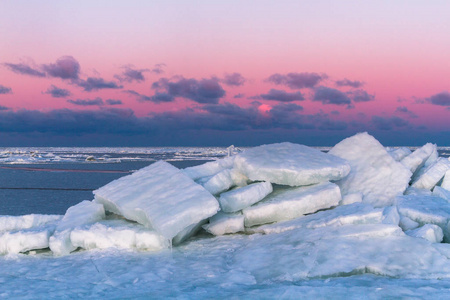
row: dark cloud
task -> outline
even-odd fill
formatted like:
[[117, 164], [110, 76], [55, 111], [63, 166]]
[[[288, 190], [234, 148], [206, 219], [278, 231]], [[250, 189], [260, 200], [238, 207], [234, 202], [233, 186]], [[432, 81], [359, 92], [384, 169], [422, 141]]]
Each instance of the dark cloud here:
[[12, 89], [8, 87], [1, 85], [0, 86], [0, 94], [8, 94], [12, 93]]
[[373, 116], [372, 119], [372, 123], [377, 129], [382, 130], [391, 130], [400, 128], [404, 128], [408, 126], [409, 126], [409, 122], [401, 118], [396, 116], [390, 117]]
[[42, 67], [43, 69], [49, 76], [64, 79], [70, 79], [75, 80], [79, 79], [80, 65], [77, 60], [70, 56], [64, 56], [58, 59], [57, 59], [56, 63], [52, 64], [44, 64]]
[[293, 89], [312, 88], [318, 84], [321, 81], [327, 78], [327, 75], [323, 74], [311, 73], [289, 73], [285, 75], [279, 74], [278, 73], [270, 76], [266, 81], [268, 81], [278, 85], [285, 85]]
[[43, 93], [45, 94], [49, 94], [53, 97], [58, 98], [63, 98], [71, 95], [70, 91], [66, 89], [59, 88], [54, 85], [52, 85]]
[[345, 79], [341, 80], [335, 81], [335, 84], [340, 87], [344, 87], [346, 86], [354, 88], [359, 88], [363, 86], [364, 84], [364, 82], [358, 81], [352, 81], [348, 79]]
[[351, 99], [344, 93], [336, 89], [331, 88], [323, 86], [321, 86], [316, 88], [315, 87], [313, 101], [320, 101], [324, 104], [349, 105], [351, 105]]
[[239, 99], [245, 97], [245, 94], [241, 93], [237, 94], [232, 97], [235, 99]]
[[150, 71], [156, 74], [160, 74], [164, 73], [164, 72], [163, 68], [166, 67], [166, 64], [160, 63], [162, 64], [156, 64], [154, 67], [154, 68]]
[[450, 106], [450, 93], [448, 92], [443, 92], [436, 94], [426, 100], [432, 104], [442, 106]]
[[360, 89], [358, 90], [357, 90], [349, 92], [348, 93], [352, 98], [354, 102], [367, 102], [372, 101], [375, 99], [375, 95], [371, 95], [366, 92], [365, 90]]
[[108, 99], [104, 102], [106, 102], [106, 104], [111, 105], [120, 105], [124, 103], [120, 100], [112, 99]]
[[5, 111], [10, 109], [10, 108], [3, 106], [0, 105], [0, 111]]
[[401, 114], [405, 115], [411, 118], [418, 118], [418, 117], [414, 112], [410, 111], [407, 107], [403, 106], [400, 106], [396, 108], [395, 112]]
[[145, 78], [143, 74], [145, 72], [151, 71], [148, 69], [135, 69], [131, 66], [125, 66], [123, 71], [122, 74], [113, 76], [121, 82], [129, 82], [129, 83], [134, 81], [139, 82], [145, 81]]
[[73, 100], [71, 99], [67, 100], [67, 102], [75, 105], [82, 106], [100, 106], [104, 105], [104, 104], [103, 100], [99, 97], [98, 97], [94, 99], [79, 99]]
[[336, 115], [340, 115], [340, 112], [335, 110], [330, 112], [332, 113], [330, 114]]
[[45, 77], [46, 75], [45, 73], [38, 70], [28, 65], [24, 64], [20, 64], [4, 63], [5, 64], [2, 64], [15, 73], [19, 74], [32, 76], [37, 77]]
[[222, 80], [223, 83], [229, 86], [241, 86], [245, 84], [246, 80], [240, 73], [235, 73], [237, 72], [230, 74], [226, 74]]
[[283, 90], [272, 89], [266, 94], [262, 94], [261, 93], [260, 98], [266, 100], [271, 100], [283, 102], [300, 101], [305, 99], [302, 94], [301, 92], [296, 92], [290, 93]]
[[132, 90], [126, 90], [128, 91], [124, 91], [124, 92], [137, 97], [138, 102], [150, 102], [157, 103], [172, 102], [176, 99], [171, 95], [167, 93], [161, 92], [157, 92], [152, 96], [150, 96], [144, 95]]
[[75, 84], [81, 87], [86, 91], [90, 91], [102, 89], [120, 89], [124, 87], [121, 85], [119, 85], [115, 82], [111, 81], [106, 81], [102, 78], [89, 77], [85, 80], [80, 79], [72, 82]]
[[159, 90], [158, 93], [170, 95], [172, 97], [181, 97], [189, 99], [201, 104], [217, 104], [220, 98], [225, 97], [225, 90], [222, 88], [217, 79], [214, 78], [197, 80], [192, 78], [188, 79], [181, 77], [176, 77], [171, 79], [163, 78], [152, 84], [152, 88]]

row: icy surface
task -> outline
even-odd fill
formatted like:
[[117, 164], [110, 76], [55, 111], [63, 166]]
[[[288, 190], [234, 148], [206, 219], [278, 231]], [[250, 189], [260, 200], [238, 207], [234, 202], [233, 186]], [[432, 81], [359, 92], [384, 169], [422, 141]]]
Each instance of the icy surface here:
[[172, 239], [180, 232], [188, 227], [214, 215], [219, 209], [219, 204], [213, 196], [201, 186], [175, 167], [163, 161], [159, 161], [130, 175], [118, 179], [95, 191], [95, 201], [104, 205], [105, 209], [137, 222], [155, 230], [168, 239]]
[[352, 194], [347, 194], [342, 196], [342, 200], [340, 201], [339, 205], [346, 205], [354, 203], [362, 202], [362, 193], [350, 193]]
[[436, 151], [436, 146], [435, 144], [427, 143], [427, 144], [417, 149], [412, 153], [401, 160], [401, 163], [406, 167], [413, 173], [414, 173], [422, 167], [430, 156]]
[[411, 176], [411, 172], [400, 163], [395, 161], [387, 152], [385, 148], [374, 138], [366, 133], [359, 133], [340, 142], [331, 149], [329, 153], [348, 160], [351, 166], [351, 170], [348, 176], [337, 182], [341, 189], [343, 195], [352, 193], [361, 192], [363, 195], [363, 201], [376, 206], [385, 206], [393, 204], [395, 196], [402, 194], [408, 186]]
[[419, 227], [419, 223], [414, 221], [407, 217], [403, 216], [400, 218], [399, 225], [402, 229], [404, 231], [410, 230]]
[[441, 184], [441, 187], [445, 189], [450, 191], [450, 170], [447, 170], [445, 174]]
[[402, 147], [398, 148], [393, 148], [395, 149], [390, 148], [386, 148], [386, 149], [391, 156], [397, 161], [400, 161], [407, 156], [411, 154], [411, 150], [409, 148], [405, 147]]
[[433, 196], [441, 197], [441, 198], [445, 199], [450, 202], [450, 191], [439, 186], [435, 186], [432, 193]]
[[229, 189], [234, 186], [245, 186], [247, 183], [247, 177], [242, 174], [240, 174], [237, 170], [233, 169], [225, 169], [207, 179], [202, 185], [207, 190], [212, 194], [216, 195]]
[[196, 166], [183, 169], [183, 172], [189, 177], [194, 180], [204, 177], [212, 176], [226, 169], [231, 169], [233, 165], [235, 157], [231, 156], [225, 158], [214, 161], [208, 162], [204, 164]]
[[221, 194], [218, 200], [223, 211], [228, 213], [233, 212], [239, 211], [252, 205], [260, 201], [273, 191], [272, 186], [270, 182], [261, 182], [257, 183], [254, 183], [247, 186], [235, 189], [225, 193]]
[[33, 227], [38, 227], [44, 225], [48, 223], [54, 223], [60, 220], [63, 217], [59, 215], [51, 215], [33, 214], [28, 215], [18, 216], [4, 216], [0, 215], [0, 233], [6, 231], [14, 231], [32, 228]]
[[450, 168], [450, 161], [446, 158], [440, 158], [430, 165], [419, 175], [411, 185], [412, 187], [426, 189], [430, 190], [443, 178], [445, 174]]
[[416, 229], [406, 231], [405, 233], [410, 236], [425, 239], [432, 243], [438, 243], [442, 242], [443, 238], [443, 231], [439, 226], [432, 224], [425, 224], [425, 225]]
[[292, 188], [281, 188], [270, 195], [261, 202], [253, 206], [244, 209], [243, 212], [245, 219], [245, 226], [247, 227], [292, 219], [311, 213], [338, 205], [341, 198], [339, 187], [332, 183], [327, 182], [311, 186]]
[[49, 242], [49, 246], [53, 253], [57, 255], [66, 255], [75, 250], [77, 247], [73, 245], [70, 239], [71, 231], [79, 226], [84, 226], [82, 225], [93, 223], [102, 219], [105, 217], [105, 211], [102, 205], [89, 201], [85, 200], [76, 205], [69, 208], [64, 216], [58, 224], [54, 233], [50, 238]]
[[203, 225], [203, 228], [208, 232], [212, 234], [217, 236], [227, 234], [235, 233], [244, 231], [244, 216], [240, 213], [229, 214], [220, 212], [214, 216], [209, 219], [209, 224]]
[[283, 185], [298, 186], [314, 184], [331, 180], [337, 180], [346, 176], [351, 169], [346, 161], [334, 156], [303, 145], [287, 143], [264, 145], [249, 149], [237, 155], [234, 161], [234, 167], [253, 181], [268, 181], [274, 183]]

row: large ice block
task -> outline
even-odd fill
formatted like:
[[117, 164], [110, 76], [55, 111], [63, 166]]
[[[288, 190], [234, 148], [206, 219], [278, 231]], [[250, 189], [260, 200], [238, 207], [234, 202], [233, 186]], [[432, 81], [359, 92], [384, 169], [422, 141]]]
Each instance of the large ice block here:
[[346, 176], [350, 170], [350, 166], [345, 160], [309, 147], [302, 145], [285, 142], [284, 143], [264, 145], [249, 149], [237, 155], [234, 161], [234, 167], [253, 181], [267, 181], [282, 185], [299, 186], [315, 184], [331, 180], [337, 180]]
[[254, 183], [247, 186], [235, 189], [221, 194], [218, 200], [223, 211], [229, 213], [238, 211], [248, 207], [260, 201], [273, 191], [272, 186], [270, 182], [261, 182], [257, 183]]
[[405, 147], [395, 148], [391, 148], [387, 147], [386, 149], [391, 156], [397, 161], [400, 161], [407, 156], [411, 154], [411, 150], [409, 148]]
[[62, 215], [51, 215], [31, 214], [28, 215], [16, 216], [0, 216], [0, 232], [7, 231], [15, 231], [37, 227], [44, 225], [48, 223], [54, 223], [62, 219]]
[[218, 159], [218, 160], [205, 163], [201, 165], [186, 168], [182, 170], [187, 176], [194, 180], [204, 177], [212, 176], [226, 169], [232, 169], [235, 157], [236, 156], [230, 156], [222, 159]]
[[245, 219], [245, 226], [247, 227], [292, 219], [327, 208], [338, 205], [341, 198], [339, 187], [335, 184], [328, 182], [311, 186], [292, 188], [287, 188], [281, 189], [268, 196], [261, 202], [253, 206], [244, 209], [243, 212]]
[[444, 176], [447, 171], [450, 170], [450, 161], [446, 158], [441, 157], [426, 168], [423, 172], [420, 173], [411, 185], [411, 186], [415, 188], [419, 188], [431, 190]]
[[428, 143], [423, 146], [422, 147], [417, 149], [409, 155], [405, 157], [401, 160], [401, 163], [406, 167], [413, 173], [414, 173], [422, 167], [430, 156], [436, 149], [436, 145], [434, 144]]
[[422, 238], [427, 240], [431, 242], [432, 243], [438, 243], [442, 242], [443, 238], [443, 231], [439, 226], [432, 224], [425, 224], [424, 226], [414, 229], [405, 231], [406, 234], [413, 237]]
[[105, 217], [105, 211], [103, 205], [85, 200], [69, 208], [63, 218], [58, 224], [54, 233], [50, 238], [49, 242], [49, 246], [53, 253], [57, 255], [66, 255], [78, 248], [71, 243], [70, 236], [71, 231], [79, 226], [81, 226], [99, 221]]
[[183, 172], [170, 164], [163, 161], [159, 161], [132, 174], [118, 179], [94, 191], [95, 202], [103, 204], [107, 210], [123, 216], [155, 230], [166, 238], [171, 239], [188, 227], [212, 216], [219, 210], [219, 205], [215, 197], [200, 185], [196, 183]]
[[351, 166], [351, 170], [348, 176], [337, 182], [341, 189], [343, 195], [360, 192], [363, 194], [363, 202], [371, 204], [378, 207], [392, 205], [396, 195], [402, 194], [408, 186], [411, 176], [411, 172], [399, 162], [395, 161], [387, 152], [385, 148], [373, 137], [366, 133], [359, 133], [340, 142], [331, 149], [329, 153], [347, 160]]
[[41, 227], [43, 228], [28, 229], [17, 231], [0, 233], [0, 254], [15, 254], [32, 250], [44, 249], [49, 247], [49, 236], [53, 233], [54, 227]]
[[210, 192], [210, 193], [215, 195], [225, 191], [229, 189], [234, 186], [242, 186], [246, 185], [247, 177], [242, 174], [240, 174], [237, 170], [233, 169], [226, 169], [209, 178], [206, 182], [202, 184], [204, 188]]
[[244, 216], [240, 213], [229, 214], [220, 212], [214, 216], [210, 218], [208, 224], [203, 225], [203, 228], [210, 233], [217, 236], [234, 233], [240, 232], [244, 232]]
[[445, 174], [441, 184], [441, 187], [449, 191], [450, 191], [450, 170], [447, 170]]

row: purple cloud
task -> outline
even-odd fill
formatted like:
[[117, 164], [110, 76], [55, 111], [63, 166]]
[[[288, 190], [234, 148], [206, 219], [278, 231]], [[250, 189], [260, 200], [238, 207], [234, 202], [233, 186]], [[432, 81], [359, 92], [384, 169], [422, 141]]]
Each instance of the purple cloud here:
[[356, 102], [367, 102], [371, 101], [375, 99], [375, 95], [371, 95], [366, 92], [365, 90], [360, 89], [353, 91], [347, 93], [351, 96], [352, 96], [353, 101]]
[[272, 100], [276, 101], [285, 102], [300, 101], [305, 100], [301, 92], [296, 92], [290, 93], [283, 90], [272, 89], [266, 94], [261, 94], [260, 97], [261, 98], [265, 100]]
[[426, 100], [432, 104], [442, 106], [450, 106], [450, 93], [448, 92], [443, 92], [436, 94]]
[[192, 78], [187, 79], [183, 77], [176, 77], [171, 79], [163, 78], [152, 84], [152, 88], [155, 89], [160, 90], [159, 93], [168, 95], [172, 97], [181, 97], [189, 99], [201, 104], [217, 104], [220, 98], [225, 97], [225, 90], [222, 88], [217, 79], [214, 78], [197, 80]]
[[4, 63], [3, 65], [5, 66], [13, 72], [19, 74], [23, 75], [27, 75], [37, 77], [45, 77], [46, 75], [45, 73], [33, 68], [28, 65], [24, 64], [20, 64]]
[[106, 102], [106, 104], [111, 105], [120, 105], [124, 103], [120, 100], [112, 99], [108, 99], [104, 102]]
[[118, 79], [119, 81], [124, 82], [129, 82], [129, 83], [134, 81], [139, 82], [145, 81], [145, 78], [143, 74], [145, 72], [151, 71], [148, 69], [133, 69], [132, 66], [125, 66], [123, 71], [121, 75], [115, 75], [114, 77]]
[[124, 92], [137, 97], [138, 102], [150, 102], [157, 103], [172, 102], [176, 99], [171, 95], [167, 93], [161, 92], [157, 92], [152, 96], [150, 96], [144, 95], [132, 90], [126, 90], [128, 91], [124, 91]]
[[396, 116], [390, 117], [373, 116], [372, 119], [372, 123], [377, 129], [382, 130], [391, 130], [408, 126], [409, 122], [401, 118]]
[[315, 87], [315, 91], [314, 96], [312, 100], [315, 101], [320, 101], [324, 104], [346, 105], [351, 105], [351, 99], [344, 93], [336, 89], [331, 88], [323, 86], [321, 86], [316, 88]]
[[398, 113], [405, 115], [411, 118], [418, 118], [418, 117], [414, 112], [410, 111], [407, 107], [403, 106], [400, 106], [396, 108], [395, 112]]
[[0, 105], [0, 111], [5, 111], [10, 109], [10, 108], [3, 106]]
[[245, 94], [241, 93], [237, 94], [232, 97], [235, 99], [239, 99], [245, 97]]
[[312, 88], [318, 84], [321, 81], [327, 78], [327, 75], [324, 74], [320, 75], [316, 73], [309, 73], [303, 72], [305, 73], [289, 73], [285, 75], [279, 74], [277, 73], [270, 76], [266, 81], [271, 82], [278, 85], [285, 85], [293, 89]]
[[8, 94], [12, 93], [12, 89], [8, 87], [1, 85], [0, 86], [0, 94]]
[[73, 81], [73, 83], [81, 87], [86, 91], [90, 91], [102, 89], [120, 89], [124, 87], [121, 85], [119, 85], [115, 82], [111, 81], [106, 81], [102, 78], [89, 77], [85, 80], [79, 80]]
[[355, 88], [359, 88], [363, 86], [364, 84], [364, 82], [358, 81], [352, 81], [348, 79], [345, 79], [341, 80], [335, 81], [335, 84], [340, 87], [348, 86], [349, 87]]
[[224, 79], [223, 77], [222, 81], [225, 85], [232, 86], [243, 86], [246, 81], [246, 79], [239, 73], [235, 73], [237, 72], [230, 74], [225, 74]]
[[78, 106], [100, 106], [104, 105], [104, 103], [102, 99], [98, 97], [94, 99], [81, 99], [73, 100], [71, 99], [67, 100], [67, 102]]
[[71, 56], [64, 56], [58, 59], [57, 59], [56, 63], [52, 64], [44, 64], [42, 67], [43, 69], [49, 76], [64, 79], [68, 79], [77, 80], [79, 77], [80, 67], [80, 63]]
[[166, 67], [166, 64], [162, 63], [158, 64], [155, 64], [154, 68], [150, 71], [156, 74], [160, 74], [164, 73], [164, 72], [163, 68]]
[[57, 98], [63, 98], [71, 95], [70, 91], [66, 89], [59, 88], [54, 85], [52, 85], [43, 93], [46, 94], [50, 94], [52, 97]]

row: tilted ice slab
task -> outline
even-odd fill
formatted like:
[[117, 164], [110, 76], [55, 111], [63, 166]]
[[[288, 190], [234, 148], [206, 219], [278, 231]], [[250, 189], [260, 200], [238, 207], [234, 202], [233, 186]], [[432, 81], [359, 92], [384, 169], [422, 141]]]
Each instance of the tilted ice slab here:
[[258, 183], [254, 183], [247, 186], [235, 189], [221, 194], [218, 200], [223, 211], [228, 213], [232, 212], [236, 212], [248, 207], [260, 201], [273, 191], [272, 186], [270, 182], [260, 182]]
[[60, 220], [63, 217], [60, 215], [52, 215], [32, 214], [27, 215], [19, 216], [0, 216], [0, 232], [9, 231], [14, 231], [32, 228], [37, 227], [44, 225], [48, 223], [54, 223]]
[[292, 188], [284, 188], [272, 193], [261, 202], [253, 206], [247, 208], [243, 210], [246, 227], [293, 219], [323, 209], [338, 205], [341, 198], [339, 187], [335, 184], [328, 182], [311, 186]]
[[450, 202], [450, 191], [439, 186], [435, 186], [432, 193], [433, 196], [440, 197]]
[[431, 156], [436, 149], [437, 146], [434, 144], [428, 143], [423, 146], [422, 147], [417, 149], [412, 153], [401, 160], [401, 163], [406, 167], [413, 173], [414, 173], [422, 167], [430, 156]]
[[215, 197], [200, 185], [196, 183], [183, 172], [170, 164], [163, 161], [159, 161], [132, 174], [118, 179], [94, 191], [95, 202], [104, 204], [105, 209], [153, 229], [168, 239], [171, 239], [186, 228], [212, 216], [219, 210], [219, 205]]
[[350, 167], [346, 161], [332, 155], [324, 153], [318, 150], [302, 145], [285, 142], [284, 143], [264, 145], [246, 150], [235, 157], [234, 163], [234, 167], [253, 181], [269, 181], [269, 182], [283, 185], [298, 186], [315, 184], [331, 180], [337, 180], [346, 176], [350, 172]]
[[411, 154], [411, 150], [408, 148], [407, 147], [393, 148], [386, 147], [386, 149], [391, 156], [397, 161], [400, 161], [407, 156]]
[[354, 203], [349, 205], [339, 206], [331, 210], [322, 211], [312, 214], [287, 221], [260, 226], [252, 229], [252, 232], [256, 232], [268, 234], [273, 233], [279, 233], [300, 228], [307, 228], [312, 229], [324, 227], [337, 227], [345, 225], [358, 224], [378, 224], [383, 222], [383, 209], [379, 208], [373, 208], [371, 205], [363, 203]]
[[206, 182], [202, 184], [204, 188], [210, 192], [210, 193], [215, 195], [225, 191], [229, 189], [234, 186], [245, 186], [247, 182], [247, 177], [242, 174], [240, 174], [237, 170], [233, 169], [225, 169], [216, 174], [209, 178]]
[[371, 204], [375, 206], [384, 206], [391, 205], [397, 195], [401, 195], [408, 186], [411, 176], [411, 172], [400, 163], [396, 161], [389, 155], [384, 147], [373, 137], [366, 133], [359, 133], [340, 142], [331, 149], [329, 153], [347, 160], [351, 166], [351, 170], [348, 176], [337, 182], [341, 189], [343, 195], [360, 192], [363, 194], [363, 202]]
[[208, 224], [203, 225], [203, 228], [208, 232], [214, 235], [219, 236], [221, 235], [235, 233], [244, 231], [244, 216], [240, 213], [235, 213], [231, 214], [220, 212], [218, 212], [215, 216], [211, 217]]
[[430, 190], [443, 178], [446, 173], [450, 168], [450, 161], [446, 158], [441, 157], [433, 163], [427, 167], [424, 171], [420, 173], [411, 185], [412, 187], [426, 189]]
[[200, 179], [200, 178], [214, 175], [226, 169], [232, 169], [235, 157], [236, 156], [230, 156], [225, 158], [214, 161], [208, 162], [201, 165], [186, 168], [182, 170], [187, 176], [194, 180]]
[[420, 238], [426, 239], [432, 243], [438, 243], [442, 242], [444, 236], [443, 234], [443, 230], [438, 226], [434, 224], [425, 224], [425, 225], [416, 229], [406, 231], [405, 233], [410, 236]]
[[450, 170], [447, 170], [445, 174], [441, 184], [441, 187], [449, 191], [450, 191]]
[[49, 242], [49, 246], [52, 252], [57, 255], [66, 255], [75, 250], [77, 247], [73, 245], [70, 239], [70, 235], [72, 230], [80, 226], [96, 222], [104, 218], [105, 218], [105, 211], [103, 205], [85, 200], [69, 208], [63, 218], [58, 224], [54, 233], [50, 238]]
[[118, 248], [121, 249], [134, 249], [150, 251], [155, 251], [164, 249], [169, 247], [169, 241], [154, 231], [147, 228], [142, 225], [118, 219], [120, 220], [105, 220], [92, 224], [76, 228], [70, 234], [70, 239], [74, 247], [79, 247], [87, 250], [94, 249]]

